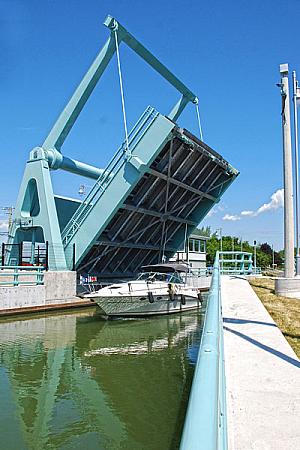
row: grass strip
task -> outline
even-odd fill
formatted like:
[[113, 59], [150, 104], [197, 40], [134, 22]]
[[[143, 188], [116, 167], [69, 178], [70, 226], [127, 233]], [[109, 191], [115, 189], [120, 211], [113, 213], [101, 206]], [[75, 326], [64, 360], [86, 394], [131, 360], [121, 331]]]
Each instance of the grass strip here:
[[300, 300], [296, 299], [279, 296], [275, 294], [275, 280], [270, 278], [255, 278], [250, 280], [250, 283], [253, 289], [262, 302], [265, 307], [297, 355], [300, 359]]

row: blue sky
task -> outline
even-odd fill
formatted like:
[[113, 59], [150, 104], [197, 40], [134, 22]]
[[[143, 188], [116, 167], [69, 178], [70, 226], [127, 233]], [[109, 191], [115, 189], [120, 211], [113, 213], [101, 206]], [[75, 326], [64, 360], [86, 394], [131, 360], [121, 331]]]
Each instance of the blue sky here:
[[[211, 225], [213, 229], [222, 227], [223, 234], [234, 234], [250, 241], [268, 242], [279, 248], [283, 246], [282, 207], [276, 196], [275, 203], [258, 214], [240, 216], [242, 211], [257, 211], [262, 205], [270, 203], [272, 194], [282, 188], [282, 146], [280, 117], [281, 99], [276, 85], [279, 81], [279, 64], [287, 62], [300, 76], [299, 39], [297, 32], [299, 28], [300, 0], [231, 1], [211, 0], [210, 2], [181, 0], [124, 1], [86, 0], [0, 0], [0, 52], [1, 56], [0, 87], [1, 106], [0, 111], [1, 134], [0, 139], [1, 162], [0, 169], [0, 206], [7, 206], [15, 203], [25, 163], [31, 148], [41, 144], [86, 71], [108, 36], [108, 30], [102, 24], [107, 14], [113, 15], [198, 95], [205, 142], [220, 153], [241, 172], [240, 176], [229, 189], [212, 215], [205, 220], [204, 225]], [[122, 116], [117, 74], [116, 58], [110, 65], [79, 118], [62, 149], [64, 154], [100, 167], [104, 166], [123, 139]], [[167, 113], [178, 97], [176, 92], [126, 47], [121, 47], [121, 58], [129, 129], [149, 103], [163, 113]], [[91, 181], [57, 171], [53, 176], [55, 193], [78, 198], [78, 189], [81, 182], [91, 186]], [[191, 105], [181, 117], [179, 123], [194, 133], [198, 133], [195, 108]]]

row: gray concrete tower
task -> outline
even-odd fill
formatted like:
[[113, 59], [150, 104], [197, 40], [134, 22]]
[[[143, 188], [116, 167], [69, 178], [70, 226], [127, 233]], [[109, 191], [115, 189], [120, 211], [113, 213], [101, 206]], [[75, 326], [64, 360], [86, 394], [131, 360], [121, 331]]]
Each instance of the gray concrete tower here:
[[291, 131], [290, 122], [289, 84], [288, 79], [288, 64], [280, 64], [281, 84], [282, 106], [282, 119], [283, 141], [283, 163], [284, 185], [284, 239], [285, 261], [285, 267], [284, 276], [287, 278], [293, 278], [295, 270], [294, 269], [294, 224], [293, 201], [293, 186], [292, 163]]

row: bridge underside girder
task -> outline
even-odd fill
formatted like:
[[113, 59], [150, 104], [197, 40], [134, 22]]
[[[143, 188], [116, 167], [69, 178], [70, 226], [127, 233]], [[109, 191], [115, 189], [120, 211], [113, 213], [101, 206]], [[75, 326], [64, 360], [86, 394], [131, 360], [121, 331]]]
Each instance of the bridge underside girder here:
[[101, 233], [97, 237], [93, 245], [77, 266], [77, 270], [83, 274], [94, 274], [103, 279], [115, 279], [135, 276], [143, 265], [161, 262], [163, 256], [168, 259], [183, 245], [186, 238], [204, 217], [211, 208], [218, 200], [238, 173], [218, 154], [205, 144], [187, 131], [174, 127], [169, 139], [155, 159]]

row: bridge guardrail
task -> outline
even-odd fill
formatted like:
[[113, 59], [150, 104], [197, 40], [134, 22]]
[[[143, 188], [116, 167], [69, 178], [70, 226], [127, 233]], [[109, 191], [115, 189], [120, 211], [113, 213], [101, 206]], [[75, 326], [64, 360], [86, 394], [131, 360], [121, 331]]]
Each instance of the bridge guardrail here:
[[223, 335], [223, 321], [222, 317], [219, 252], [217, 252], [214, 265], [210, 290], [208, 298], [207, 307], [204, 325], [190, 396], [183, 432], [181, 441], [180, 450], [227, 450], [227, 427], [226, 404], [225, 373]]
[[[0, 286], [8, 286], [31, 285], [44, 285], [44, 274], [45, 268], [42, 266], [0, 266]], [[27, 281], [22, 279], [21, 278], [31, 277], [32, 279]], [[5, 281], [1, 281], [1, 277], [7, 278]]]

